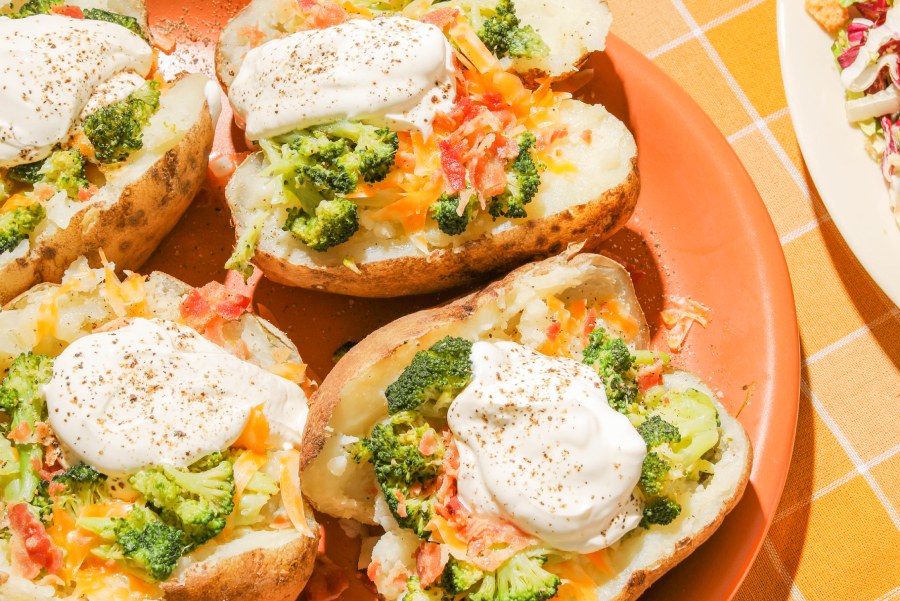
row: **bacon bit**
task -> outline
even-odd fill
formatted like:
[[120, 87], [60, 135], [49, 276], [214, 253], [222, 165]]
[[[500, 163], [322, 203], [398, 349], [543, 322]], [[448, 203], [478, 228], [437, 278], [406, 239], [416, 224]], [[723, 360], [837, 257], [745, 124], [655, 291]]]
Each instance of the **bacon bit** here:
[[500, 93], [496, 92], [487, 92], [482, 95], [482, 100], [485, 104], [489, 110], [494, 111], [498, 110], [502, 108], [504, 103], [504, 98]]
[[551, 133], [549, 142], [551, 145], [556, 141], [568, 137], [568, 132], [567, 128], [564, 127], [555, 129]]
[[554, 321], [546, 330], [547, 338], [551, 341], [555, 341], [559, 334], [560, 333], [562, 324], [558, 321]]
[[411, 498], [417, 497], [421, 495], [423, 490], [422, 483], [417, 482], [411, 486], [409, 490], [409, 494]]
[[26, 421], [22, 421], [7, 435], [7, 439], [11, 440], [19, 444], [24, 444], [32, 442], [31, 437], [32, 432], [30, 427]]
[[170, 34], [165, 34], [155, 30], [153, 34], [154, 47], [158, 49], [162, 52], [167, 55], [171, 54], [175, 50], [176, 44], [176, 40], [174, 36]]
[[498, 134], [495, 146], [498, 158], [506, 159], [509, 160], [517, 158], [519, 154], [519, 145], [512, 139]]
[[53, 442], [45, 447], [45, 454], [44, 461], [46, 465], [53, 465], [57, 463], [62, 456], [59, 446], [58, 442], [54, 440]]
[[251, 301], [248, 305], [249, 308], [257, 286], [264, 274], [257, 266], [253, 265], [253, 273], [245, 282], [243, 277], [239, 272], [231, 270], [227, 273], [224, 285], [227, 292], [235, 296], [247, 298]]
[[217, 282], [210, 282], [201, 288], [191, 290], [180, 307], [180, 315], [185, 324], [191, 327], [214, 342], [221, 345], [221, 322], [217, 322], [217, 316], [227, 320], [237, 320], [243, 312], [247, 311], [251, 301], [249, 297], [231, 293], [227, 291], [225, 286]]
[[592, 144], [592, 130], [588, 129], [586, 129], [581, 132], [580, 136], [582, 140], [588, 144]]
[[351, 18], [345, 9], [332, 0], [322, 0], [322, 2], [313, 7], [309, 15], [299, 29], [300, 30], [324, 29], [338, 25], [347, 21]]
[[449, 7], [451, 8], [442, 8], [429, 13], [427, 13], [419, 18], [421, 22], [433, 25], [442, 30], [454, 22], [459, 11], [455, 8]]
[[[31, 563], [25, 566], [29, 573], [35, 565], [43, 567], [51, 574], [56, 574], [62, 566], [63, 560], [63, 551], [53, 544], [43, 525], [25, 503], [11, 504], [8, 509], [11, 530], [20, 537], [25, 551]], [[29, 579], [33, 579], [38, 573], [34, 573]]]
[[636, 375], [640, 392], [645, 392], [651, 388], [660, 384], [662, 380], [662, 374], [664, 363], [657, 354], [653, 364], [643, 366], [637, 371]]
[[256, 48], [266, 38], [266, 34], [261, 31], [256, 25], [250, 25], [238, 29], [236, 32], [239, 36], [245, 37], [249, 40], [251, 48]]
[[465, 169], [461, 163], [458, 148], [453, 146], [449, 140], [441, 140], [438, 144], [441, 154], [441, 167], [445, 178], [451, 190], [456, 191], [464, 190], [466, 186], [465, 177]]
[[437, 442], [434, 435], [434, 430], [428, 429], [423, 436], [419, 444], [418, 449], [420, 453], [425, 456], [431, 456], [437, 448]]
[[367, 577], [373, 582], [380, 576], [381, 572], [381, 563], [377, 561], [372, 561], [369, 565], [366, 572]]
[[297, 0], [297, 4], [302, 13], [308, 14], [319, 4], [314, 0]]
[[80, 201], [85, 201], [89, 200], [98, 193], [99, 189], [93, 184], [86, 188], [82, 188], [78, 190], [77, 196]]
[[403, 518], [408, 517], [406, 509], [406, 501], [404, 495], [399, 491], [395, 489], [394, 494], [398, 501], [398, 505], [397, 512], [399, 517]]
[[76, 19], [84, 19], [84, 15], [80, 7], [74, 6], [64, 6], [59, 5], [51, 7], [52, 14], [64, 16]]
[[37, 440], [41, 445], [46, 446], [55, 442], [55, 438], [49, 425], [45, 422], [36, 422], [35, 427], [35, 432]]
[[582, 337], [583, 346], [586, 347], [589, 343], [589, 334], [593, 332], [596, 326], [597, 315], [595, 309], [591, 308], [588, 312], [584, 323]]
[[439, 577], [447, 560], [442, 561], [441, 545], [429, 542], [423, 542], [416, 551], [415, 555], [416, 559], [416, 572], [419, 577], [421, 586], [424, 588], [428, 586]]
[[23, 537], [13, 530], [10, 539], [11, 566], [14, 575], [30, 580], [34, 579], [40, 572], [41, 568], [39, 564], [32, 560], [25, 546]]
[[48, 487], [48, 492], [51, 497], [55, 496], [56, 493], [64, 491], [66, 489], [65, 485], [64, 485], [51, 481]]
[[349, 581], [340, 568], [325, 555], [319, 554], [316, 558], [312, 574], [303, 592], [307, 601], [335, 601], [349, 586]]
[[699, 303], [687, 297], [676, 297], [670, 301], [676, 306], [672, 309], [664, 310], [661, 314], [663, 321], [669, 330], [667, 341], [669, 348], [673, 351], [679, 351], [682, 347], [691, 325], [695, 321], [705, 328], [711, 319], [711, 310]]

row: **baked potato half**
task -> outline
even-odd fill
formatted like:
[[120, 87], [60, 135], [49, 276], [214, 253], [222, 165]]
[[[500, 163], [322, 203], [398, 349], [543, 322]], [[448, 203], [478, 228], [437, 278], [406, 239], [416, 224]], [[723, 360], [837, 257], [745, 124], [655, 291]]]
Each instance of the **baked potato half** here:
[[[128, 598], [194, 601], [202, 599], [235, 600], [294, 601], [313, 571], [320, 533], [309, 504], [302, 500], [302, 531], [295, 526], [286, 502], [285, 478], [291, 479], [290, 466], [298, 467], [301, 450], [290, 451], [294, 460], [281, 458], [288, 451], [262, 450], [249, 480], [241, 475], [241, 458], [254, 453], [232, 447], [227, 456], [234, 467], [234, 486], [242, 489], [222, 533], [181, 556], [170, 575], [158, 583], [120, 556], [121, 563], [96, 559], [92, 553], [104, 541], [81, 528], [84, 507], [66, 522], [69, 491], [61, 486], [51, 494], [53, 508], [40, 524], [40, 533], [49, 532], [53, 547], [61, 550], [62, 568], [34, 567], [16, 546], [17, 534], [7, 519], [15, 504], [7, 498], [3, 508], [3, 529], [12, 528], [13, 534], [0, 539], [0, 598], [11, 601], [37, 601], [64, 599], [95, 601]], [[7, 377], [17, 358], [28, 352], [57, 358], [71, 344], [91, 334], [114, 331], [142, 319], [158, 319], [198, 328], [208, 339], [263, 370], [291, 380], [304, 397], [312, 388], [296, 348], [286, 335], [262, 319], [246, 311], [250, 300], [215, 282], [199, 290], [158, 271], [145, 278], [132, 273], [120, 283], [112, 263], [93, 270], [82, 257], [67, 270], [60, 284], [43, 283], [17, 297], [0, 311], [0, 383]], [[69, 451], [53, 452], [60, 444], [51, 432], [41, 440], [45, 468], [51, 474], [67, 466]], [[146, 508], [157, 507], [134, 492], [138, 484], [127, 493], [95, 493], [93, 508], [128, 500]], [[0, 446], [5, 468], [1, 477], [6, 495], [10, 494], [9, 482], [17, 476], [6, 461], [12, 447], [5, 434]], [[230, 316], [196, 313], [205, 298]], [[7, 415], [0, 410], [3, 431], [10, 429]], [[40, 506], [37, 492], [30, 507]]]
[[[505, 54], [499, 57], [503, 68], [518, 74], [530, 87], [536, 87], [543, 79], [560, 80], [574, 73], [587, 59], [591, 52], [605, 50], [605, 39], [613, 19], [605, 0], [578, 0], [565, 2], [534, 0], [514, 0], [514, 12], [521, 27], [530, 28], [539, 35], [547, 50], [531, 57]], [[328, 1], [300, 4], [287, 0], [253, 0], [230, 20], [220, 35], [215, 54], [216, 72], [221, 84], [227, 88], [235, 78], [248, 51], [270, 40], [290, 34], [301, 28], [317, 5], [328, 6]], [[500, 2], [457, 0], [433, 4], [429, 2], [351, 0], [340, 4], [352, 18], [399, 14], [417, 19], [442, 8], [453, 7], [468, 15], [476, 31], [485, 19], [496, 14]], [[328, 23], [316, 14], [313, 21]]]
[[[0, 169], [0, 217], [28, 204], [29, 200], [43, 204], [42, 219], [29, 225], [26, 236], [0, 253], [0, 303], [5, 303], [39, 282], [59, 282], [68, 265], [84, 254], [95, 267], [100, 264], [98, 249], [102, 246], [110, 259], [123, 268], [138, 269], [185, 211], [204, 180], [216, 122], [221, 110], [220, 92], [216, 84], [201, 74], [183, 74], [171, 82], [163, 82], [159, 88], [158, 108], [141, 131], [142, 147], [118, 162], [108, 163], [87, 156], [82, 190], [65, 195], [52, 185], [46, 195], [35, 193], [33, 181], [15, 180], [6, 169]], [[145, 3], [138, 0], [78, 0], [67, 3], [66, 8], [98, 9], [135, 19], [145, 40], [152, 42]], [[85, 156], [93, 150], [84, 145], [85, 136], [77, 134], [56, 146], [60, 150], [77, 150]], [[79, 122], [72, 131], [82, 130]]]
[[[458, 521], [459, 505], [453, 503], [454, 477], [452, 460], [447, 430], [435, 435], [444, 442], [422, 451], [430, 427], [441, 430], [443, 421], [434, 422], [435, 407], [447, 402], [441, 387], [419, 407], [429, 425], [420, 427], [404, 405], [398, 414], [393, 406], [413, 377], [387, 390], [426, 349], [452, 356], [432, 346], [449, 336], [470, 341], [510, 341], [545, 354], [582, 359], [603, 339], [603, 352], [627, 348], [635, 361], [613, 386], [600, 358], [596, 364], [613, 408], [630, 385], [637, 396], [618, 408], [647, 441], [641, 427], [649, 419], [646, 410], [669, 421], [668, 443], [646, 442], [657, 459], [662, 457], [677, 471], [679, 450], [705, 437], [704, 447], [695, 447], [705, 463], [690, 477], [670, 471], [672, 479], [653, 492], [646, 461], [632, 499], [641, 498], [647, 528], [637, 527], [607, 547], [585, 555], [551, 549], [543, 540], [522, 543], [526, 556], [545, 558], [533, 568], [545, 578], [540, 593], [564, 599], [632, 600], [705, 541], [741, 498], [751, 473], [752, 451], [746, 432], [721, 404], [712, 390], [695, 375], [672, 367], [664, 355], [647, 352], [649, 332], [628, 274], [620, 265], [600, 255], [567, 253], [522, 267], [482, 290], [443, 306], [403, 317], [371, 334], [343, 357], [310, 401], [321, 421], [308, 423], [307, 434], [317, 455], [305, 457], [304, 486], [314, 507], [328, 514], [384, 527], [386, 534], [363, 540], [360, 564], [386, 599], [392, 600], [423, 587], [425, 594], [456, 587], [476, 598], [491, 598], [479, 577], [463, 577], [475, 566], [522, 592], [521, 598], [532, 598], [529, 586], [495, 566], [484, 567], [478, 531], [497, 532], [493, 522], [479, 528]], [[414, 426], [423, 461], [444, 452], [436, 482], [388, 490], [388, 468], [378, 467], [386, 458], [373, 441], [383, 424], [392, 424], [399, 440], [410, 443], [404, 424]], [[691, 433], [677, 415], [685, 396], [702, 402], [681, 416], [706, 414], [705, 434]], [[676, 445], [670, 423], [686, 435]], [[515, 536], [502, 540], [517, 545]], [[385, 477], [378, 479], [372, 463]], [[564, 515], [579, 514], [571, 507]], [[437, 550], [421, 548], [437, 543]], [[465, 502], [462, 511], [474, 511]], [[536, 433], [529, 440], [542, 440]]]

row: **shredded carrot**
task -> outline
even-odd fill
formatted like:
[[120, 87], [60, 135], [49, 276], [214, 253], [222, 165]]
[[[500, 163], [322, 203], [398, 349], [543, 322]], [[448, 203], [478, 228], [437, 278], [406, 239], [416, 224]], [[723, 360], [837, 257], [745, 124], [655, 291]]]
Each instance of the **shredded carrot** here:
[[280, 484], [282, 499], [286, 512], [294, 527], [303, 534], [312, 535], [306, 519], [300, 487], [300, 453], [295, 448], [283, 452], [279, 458], [281, 466]]
[[259, 455], [264, 455], [271, 446], [268, 442], [270, 432], [269, 423], [263, 412], [263, 403], [252, 410], [247, 424], [237, 439], [232, 445], [234, 447], [247, 449]]

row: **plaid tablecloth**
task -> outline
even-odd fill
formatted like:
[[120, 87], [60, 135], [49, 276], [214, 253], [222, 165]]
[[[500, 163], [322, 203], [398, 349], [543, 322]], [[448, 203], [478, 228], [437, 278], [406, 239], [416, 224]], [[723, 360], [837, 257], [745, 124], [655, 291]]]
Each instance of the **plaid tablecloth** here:
[[776, 36], [776, 0], [608, 0], [614, 16], [613, 32], [647, 55], [681, 85], [709, 115], [731, 143], [757, 185], [778, 232], [791, 273], [796, 301], [802, 349], [802, 377], [799, 422], [793, 459], [783, 497], [763, 548], [736, 600], [886, 600], [900, 597], [900, 350], [900, 311], [876, 286], [846, 246], [823, 205], [803, 161], [790, 120], [780, 70]]

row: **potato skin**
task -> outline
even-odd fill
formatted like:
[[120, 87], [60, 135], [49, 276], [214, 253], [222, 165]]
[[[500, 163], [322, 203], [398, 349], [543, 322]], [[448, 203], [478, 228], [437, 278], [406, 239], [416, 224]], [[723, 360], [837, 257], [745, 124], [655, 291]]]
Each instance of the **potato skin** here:
[[[316, 527], [313, 538], [302, 536], [288, 544], [274, 549], [257, 549], [240, 555], [219, 560], [210, 565], [205, 564], [186, 572], [184, 584], [170, 581], [162, 583], [166, 601], [294, 601], [301, 593], [313, 571], [320, 534]], [[305, 512], [309, 516], [313, 515], [311, 505], [304, 499]]]
[[69, 227], [50, 236], [26, 256], [15, 260], [0, 271], [0, 304], [6, 303], [20, 293], [40, 282], [59, 282], [68, 266], [81, 255], [87, 256], [92, 267], [100, 267], [99, 249], [103, 249], [108, 259], [116, 264], [117, 268], [136, 270], [147, 260], [164, 236], [171, 230], [188, 207], [204, 181], [215, 128], [205, 102], [194, 124], [177, 146], [166, 153], [137, 180], [128, 185], [114, 204], [100, 211], [85, 232], [82, 226], [83, 217], [93, 207], [87, 207], [72, 218]]
[[[453, 287], [473, 285], [526, 263], [560, 253], [569, 243], [585, 241], [584, 252], [597, 251], [601, 243], [624, 225], [633, 213], [641, 189], [636, 157], [632, 157], [630, 173], [620, 185], [605, 192], [592, 201], [543, 218], [528, 221], [492, 237], [469, 241], [459, 247], [437, 250], [427, 257], [420, 255], [356, 264], [362, 273], [356, 274], [342, 265], [309, 267], [289, 263], [262, 250], [257, 251], [254, 261], [270, 279], [281, 284], [361, 297], [391, 297], [428, 293]], [[226, 195], [229, 205], [234, 201]]]
[[[187, 571], [183, 578], [184, 582], [170, 581], [160, 583], [167, 601], [294, 601], [302, 591], [313, 571], [321, 533], [317, 523], [311, 522], [313, 537], [302, 536], [281, 547], [266, 549], [257, 549], [202, 565]], [[49, 291], [60, 284], [41, 283], [23, 292], [2, 306], [3, 311], [20, 308], [32, 301], [29, 297], [36, 293]], [[94, 332], [107, 331], [125, 325], [129, 318], [118, 318], [94, 328]], [[168, 280], [181, 285], [183, 293], [187, 294], [193, 287], [165, 274]], [[304, 509], [309, 523], [314, 519], [313, 509], [304, 497]], [[306, 448], [309, 444], [304, 440], [301, 456], [310, 454]], [[8, 577], [5, 572], [0, 571], [0, 586]], [[286, 336], [278, 336], [289, 346], [296, 349]]]

